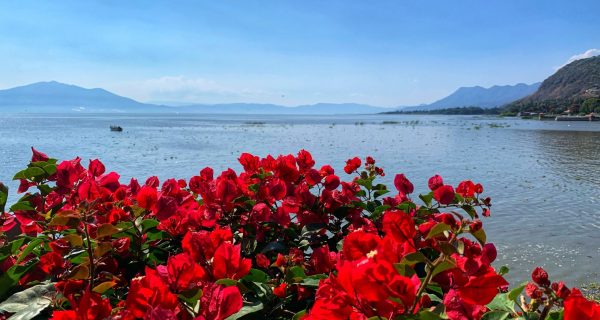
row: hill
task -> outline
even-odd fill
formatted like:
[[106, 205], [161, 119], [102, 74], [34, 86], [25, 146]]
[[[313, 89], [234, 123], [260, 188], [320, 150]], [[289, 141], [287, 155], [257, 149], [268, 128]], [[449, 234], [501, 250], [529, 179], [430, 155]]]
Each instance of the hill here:
[[164, 107], [141, 103], [129, 98], [120, 96], [99, 88], [89, 89], [84, 88], [73, 85], [65, 84], [54, 81], [48, 82], [40, 82], [4, 90], [0, 90], [0, 109], [16, 112], [40, 112], [59, 111], [63, 112], [76, 111], [101, 112], [154, 112], [163, 111]]
[[529, 85], [520, 83], [515, 85], [493, 86], [489, 88], [485, 88], [480, 86], [470, 87], [461, 87], [451, 94], [444, 98], [427, 105], [423, 105], [419, 106], [402, 108], [401, 111], [425, 111], [443, 109], [467, 107], [471, 107], [492, 108], [504, 105], [511, 102], [529, 95], [536, 91], [541, 83], [536, 83]]
[[594, 100], [600, 97], [600, 56], [593, 57], [574, 61], [561, 68], [551, 76], [544, 80], [538, 90], [533, 94], [508, 105], [506, 108], [512, 111], [529, 111], [559, 113], [569, 108], [577, 109], [584, 104], [586, 100]]

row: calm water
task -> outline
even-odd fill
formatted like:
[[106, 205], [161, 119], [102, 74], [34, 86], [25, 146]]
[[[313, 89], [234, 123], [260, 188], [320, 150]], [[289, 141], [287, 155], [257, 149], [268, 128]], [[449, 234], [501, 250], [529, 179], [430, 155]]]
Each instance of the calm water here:
[[[437, 172], [455, 186], [460, 180], [469, 178], [484, 185], [487, 194], [493, 198], [492, 217], [484, 220], [489, 239], [498, 246], [499, 258], [495, 266], [508, 265], [511, 269], [509, 278], [514, 281], [524, 280], [536, 265], [544, 266], [554, 279], [564, 279], [573, 285], [591, 281], [600, 282], [600, 123], [578, 122], [547, 122], [467, 116], [418, 116], [396, 115], [346, 116], [263, 116], [179, 115], [35, 115], [1, 114], [0, 119], [0, 181], [8, 182], [16, 172], [28, 163], [31, 145], [57, 159], [70, 159], [80, 155], [83, 159], [101, 158], [109, 170], [120, 172], [123, 183], [133, 176], [142, 179], [155, 174], [162, 178], [188, 178], [207, 165], [219, 170], [229, 168], [240, 169], [236, 159], [242, 151], [259, 155], [293, 153], [303, 148], [311, 152], [319, 165], [330, 163], [340, 172], [345, 160], [350, 157], [372, 155], [387, 172], [386, 178], [392, 180], [394, 173], [405, 173], [415, 184], [418, 190], [426, 190], [426, 179]], [[122, 125], [124, 132], [109, 132], [110, 124]], [[12, 190], [16, 190], [16, 184], [11, 182]], [[398, 122], [387, 125], [384, 121]]]

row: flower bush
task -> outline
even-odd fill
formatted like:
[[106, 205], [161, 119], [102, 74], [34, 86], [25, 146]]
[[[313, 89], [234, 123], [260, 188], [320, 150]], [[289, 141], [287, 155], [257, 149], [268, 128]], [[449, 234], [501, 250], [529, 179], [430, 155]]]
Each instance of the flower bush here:
[[262, 158], [244, 153], [239, 159], [244, 171], [238, 174], [230, 168], [218, 175], [209, 167], [187, 180], [149, 178], [141, 185], [135, 178], [124, 184], [98, 160], [91, 160], [86, 169], [79, 158], [59, 162], [34, 149], [30, 165], [13, 177], [21, 182], [17, 192], [24, 194], [6, 213], [7, 188], [0, 184], [0, 301], [0, 318], [30, 319], [36, 317], [59, 319], [467, 319], [600, 319], [600, 305], [583, 297], [578, 289], [551, 282], [543, 268], [534, 269], [531, 282], [509, 290], [509, 285], [503, 277], [508, 268], [493, 269], [496, 247], [487, 241], [481, 218], [490, 216], [491, 198], [483, 196], [483, 187], [466, 179], [454, 188], [437, 175], [429, 179], [430, 191], [413, 199], [414, 186], [404, 174], [395, 175], [393, 191], [376, 180], [385, 174], [372, 157], [348, 159], [343, 171], [352, 178], [344, 182], [328, 164], [317, 169], [310, 153], [303, 150], [296, 155]]

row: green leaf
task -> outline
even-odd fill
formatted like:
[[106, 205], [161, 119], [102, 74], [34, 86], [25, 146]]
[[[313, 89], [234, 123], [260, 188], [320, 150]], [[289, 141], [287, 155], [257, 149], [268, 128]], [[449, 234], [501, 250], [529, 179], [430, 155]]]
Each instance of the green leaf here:
[[35, 167], [30, 167], [19, 172], [13, 177], [13, 180], [26, 179], [31, 179], [39, 177], [46, 175], [46, 172], [41, 168], [37, 167], [33, 166]]
[[476, 210], [473, 207], [473, 206], [465, 204], [466, 205], [462, 205], [461, 207], [464, 211], [468, 213], [471, 218], [475, 218], [477, 214]]
[[48, 284], [40, 284], [14, 294], [0, 304], [0, 311], [11, 313], [15, 313], [9, 318], [12, 320], [27, 320], [32, 319], [39, 315], [44, 310], [49, 307], [52, 301], [52, 297], [54, 290], [54, 283]]
[[407, 265], [402, 263], [396, 263], [395, 262], [394, 267], [399, 274], [406, 277], [412, 277], [415, 273], [414, 269]]
[[413, 265], [420, 262], [425, 262], [426, 258], [421, 252], [417, 251], [406, 255], [402, 258], [401, 262], [402, 264]]
[[157, 227], [159, 224], [159, 222], [157, 220], [153, 219], [144, 219], [146, 220], [142, 220], [140, 224], [142, 233], [146, 233], [149, 229]]
[[[515, 302], [509, 298], [508, 294], [499, 294], [486, 306], [492, 311], [497, 311], [510, 312], [514, 313], [515, 311]], [[492, 319], [497, 319], [495, 318], [489, 318]]]
[[446, 260], [437, 265], [433, 271], [432, 276], [433, 277], [440, 273], [453, 268], [457, 265], [453, 262], [449, 260]]
[[8, 187], [7, 187], [3, 184], [0, 181], [0, 213], [4, 212], [8, 197]]
[[482, 320], [503, 320], [508, 319], [509, 315], [510, 317], [510, 312], [504, 311], [492, 311], [485, 313], [482, 318]]
[[235, 280], [227, 278], [223, 278], [225, 279], [220, 279], [216, 281], [215, 280], [215, 284], [220, 285], [230, 286], [234, 286], [237, 285], [238, 282]]
[[306, 276], [305, 272], [303, 268], [299, 266], [294, 266], [290, 268], [289, 268], [286, 274], [286, 282], [291, 283], [296, 283], [302, 281]]
[[427, 194], [420, 194], [419, 197], [424, 203], [427, 207], [430, 207], [432, 203], [433, 195], [432, 191], [431, 193]]
[[34, 238], [34, 239], [30, 241], [28, 245], [25, 248], [20, 254], [15, 264], [19, 264], [24, 259], [35, 249], [39, 247], [39, 246], [43, 241], [42, 239], [38, 238]]
[[30, 202], [26, 201], [20, 201], [11, 206], [9, 210], [12, 212], [19, 211], [34, 211], [35, 209], [31, 206]]
[[307, 311], [305, 310], [304, 310], [297, 312], [292, 318], [292, 320], [298, 320], [302, 318], [302, 317], [306, 315]]
[[432, 227], [427, 236], [426, 239], [430, 239], [438, 235], [444, 233], [442, 232], [447, 231], [451, 229], [452, 228], [448, 225], [442, 222], [439, 222], [441, 223], [437, 223], [434, 227]]
[[25, 240], [25, 238], [20, 238], [13, 241], [12, 241], [7, 245], [0, 247], [0, 262], [1, 262], [10, 256], [15, 255], [20, 248], [23, 244]]
[[255, 282], [266, 283], [268, 280], [268, 275], [264, 272], [260, 270], [252, 268], [249, 272], [244, 278], [245, 279], [249, 281]]
[[498, 273], [501, 277], [502, 276], [508, 273], [511, 270], [506, 266], [501, 266], [501, 267]]
[[97, 238], [102, 238], [111, 236], [116, 233], [120, 232], [121, 230], [115, 226], [109, 223], [105, 223], [105, 224], [100, 225], [97, 230]]
[[544, 319], [551, 320], [562, 320], [564, 316], [564, 310], [559, 310], [561, 311], [555, 311], [548, 313], [547, 317]]
[[508, 299], [512, 301], [515, 301], [522, 292], [527, 284], [527, 282], [525, 282], [523, 283], [517, 287], [509, 291], [507, 295]]
[[54, 164], [44, 165], [43, 169], [47, 174], [49, 176], [53, 175], [57, 170], [57, 166]]
[[242, 307], [238, 312], [225, 319], [228, 320], [233, 320], [242, 319], [246, 316], [252, 315], [252, 317], [248, 317], [248, 319], [254, 318], [259, 315], [255, 315], [256, 313], [261, 312], [264, 308], [263, 304], [261, 302], [257, 302], [253, 304], [247, 304]]
[[17, 284], [21, 277], [32, 268], [40, 261], [37, 257], [33, 259], [29, 260], [23, 265], [14, 265], [7, 270], [4, 274], [0, 275], [0, 300], [3, 300], [8, 292], [13, 289], [13, 286]]
[[471, 232], [472, 235], [479, 241], [481, 245], [485, 245], [486, 241], [486, 234], [484, 230], [483, 229], [479, 229], [479, 230], [475, 232]]
[[304, 286], [314, 287], [318, 287], [321, 279], [324, 279], [328, 277], [327, 275], [323, 274], [315, 274], [317, 275], [313, 275], [309, 276], [302, 280], [300, 284]]

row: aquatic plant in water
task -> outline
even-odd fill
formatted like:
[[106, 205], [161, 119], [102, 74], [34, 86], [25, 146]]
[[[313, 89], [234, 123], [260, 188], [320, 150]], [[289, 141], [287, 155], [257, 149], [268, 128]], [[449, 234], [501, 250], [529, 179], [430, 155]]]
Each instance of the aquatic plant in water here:
[[5, 212], [8, 190], [0, 184], [0, 302], [0, 320], [14, 315], [21, 319], [48, 317], [56, 319], [434, 319], [599, 319], [600, 305], [584, 298], [579, 290], [551, 280], [542, 268], [534, 269], [531, 282], [510, 288], [503, 276], [509, 269], [491, 267], [497, 253], [494, 244], [487, 242], [482, 219], [490, 216], [491, 199], [483, 195], [483, 185], [466, 180], [453, 187], [436, 175], [428, 180], [429, 191], [413, 198], [414, 186], [404, 174], [395, 175], [393, 189], [376, 181], [385, 174], [372, 157], [347, 159], [344, 172], [352, 177], [344, 182], [329, 164], [318, 168], [309, 152], [302, 150], [296, 155], [258, 157], [244, 152], [239, 159], [244, 172], [229, 169], [217, 175], [208, 166], [188, 180], [148, 178], [143, 184], [133, 179], [124, 185], [116, 172], [108, 172], [100, 160], [91, 160], [85, 168], [79, 158], [60, 162], [34, 149], [31, 163], [13, 178], [20, 181], [21, 199]]

